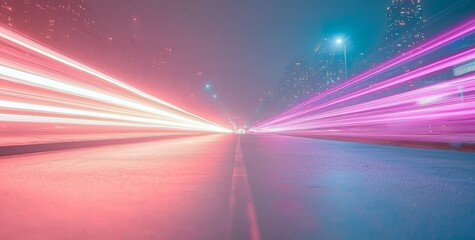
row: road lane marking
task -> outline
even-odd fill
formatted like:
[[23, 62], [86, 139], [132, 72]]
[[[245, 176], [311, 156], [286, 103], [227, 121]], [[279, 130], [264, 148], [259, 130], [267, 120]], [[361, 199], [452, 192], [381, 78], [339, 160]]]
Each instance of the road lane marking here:
[[[238, 136], [235, 155], [231, 189], [231, 195], [229, 207], [230, 217], [231, 239], [241, 239], [241, 230], [245, 229], [245, 237], [242, 239], [260, 240], [260, 233], [257, 220], [257, 216], [254, 203], [250, 189], [246, 170], [241, 149], [240, 140]], [[246, 226], [240, 226], [244, 221]]]

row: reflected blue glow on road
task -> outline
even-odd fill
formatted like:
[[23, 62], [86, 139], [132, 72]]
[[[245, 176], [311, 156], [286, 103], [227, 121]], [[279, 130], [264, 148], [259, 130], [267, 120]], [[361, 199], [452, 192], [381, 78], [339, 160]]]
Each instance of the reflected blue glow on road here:
[[[77, 149], [0, 158], [0, 235], [10, 239], [28, 239], [34, 236], [38, 239], [75, 238], [103, 239], [108, 238], [149, 239], [228, 239], [238, 238], [247, 239], [254, 220], [248, 216], [255, 214], [255, 227], [260, 239], [429, 239], [435, 236], [445, 239], [475, 239], [475, 230], [472, 224], [475, 220], [475, 154], [471, 153], [386, 146], [271, 135], [207, 135]], [[251, 204], [255, 212], [247, 213], [247, 203]], [[237, 137], [241, 137], [240, 148], [236, 149]]]

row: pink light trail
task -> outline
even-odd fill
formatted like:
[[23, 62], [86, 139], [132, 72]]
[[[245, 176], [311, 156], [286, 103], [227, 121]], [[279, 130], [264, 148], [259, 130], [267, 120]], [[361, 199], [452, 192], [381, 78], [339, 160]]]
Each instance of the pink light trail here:
[[65, 125], [97, 127], [98, 130], [109, 127], [116, 129], [147, 129], [155, 131], [208, 132], [231, 133], [231, 130], [137, 89], [117, 79], [70, 58], [5, 27], [0, 26], [0, 126], [13, 125], [18, 129], [30, 128], [38, 123], [40, 127], [49, 124], [56, 127]]
[[[460, 40], [475, 32], [475, 17], [466, 22], [374, 68], [355, 76], [347, 81], [317, 95], [274, 117], [257, 124], [250, 129], [251, 132], [268, 133], [278, 133], [333, 138], [357, 138], [379, 140], [414, 141], [456, 143], [475, 143], [475, 74], [469, 73], [458, 76], [447, 77], [445, 73], [462, 64], [475, 59], [475, 48], [469, 44], [456, 53], [444, 54], [441, 49]], [[426, 61], [415, 70], [407, 71], [399, 74], [362, 87], [362, 83], [381, 73], [392, 70], [396, 67], [406, 66], [423, 57], [437, 52], [435, 60]], [[421, 88], [412, 88], [402, 91], [404, 87], [426, 81]], [[355, 90], [341, 94], [343, 90], [357, 86], [361, 86]], [[334, 97], [324, 99], [329, 96]]]

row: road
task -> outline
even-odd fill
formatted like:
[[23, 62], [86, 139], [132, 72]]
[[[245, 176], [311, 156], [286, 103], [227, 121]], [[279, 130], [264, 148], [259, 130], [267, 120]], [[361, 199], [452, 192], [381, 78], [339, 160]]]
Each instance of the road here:
[[0, 157], [0, 239], [450, 239], [475, 239], [475, 154], [449, 151], [420, 149], [269, 135], [206, 135], [142, 142], [101, 146], [5, 157]]

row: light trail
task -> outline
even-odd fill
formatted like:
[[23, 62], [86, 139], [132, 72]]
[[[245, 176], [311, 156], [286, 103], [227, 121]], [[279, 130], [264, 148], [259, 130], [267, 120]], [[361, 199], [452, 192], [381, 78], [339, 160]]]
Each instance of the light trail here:
[[[279, 133], [330, 138], [349, 139], [368, 139], [379, 140], [441, 142], [452, 143], [475, 142], [475, 73], [469, 73], [456, 77], [447, 75], [448, 71], [452, 72], [452, 68], [475, 59], [475, 49], [468, 44], [457, 53], [443, 54], [434, 51], [470, 35], [472, 38], [475, 31], [475, 18], [437, 37], [422, 44], [414, 50], [409, 50], [410, 54], [402, 54], [374, 69], [365, 72], [335, 87], [307, 100], [288, 110], [274, 117], [253, 126], [249, 131], [263, 133]], [[391, 70], [396, 66], [400, 67], [414, 60], [431, 53], [437, 53], [438, 58], [425, 63], [416, 69], [391, 77], [382, 80], [367, 87], [361, 87], [341, 95], [342, 90], [363, 82], [374, 76]], [[403, 91], [405, 86], [426, 79], [437, 79], [439, 80], [415, 89]], [[334, 97], [322, 101], [327, 96]]]
[[200, 130], [200, 126], [198, 126], [191, 124], [186, 124], [177, 122], [146, 118], [137, 117], [124, 115], [90, 111], [49, 106], [42, 105], [0, 100], [0, 108], [25, 111], [43, 112], [48, 113], [59, 114], [65, 116], [71, 115], [76, 116], [89, 117], [101, 119], [110, 119], [117, 120], [125, 122], [140, 123], [152, 125], [155, 125], [160, 128], [164, 128], [169, 127], [193, 130]]
[[11, 81], [28, 85], [35, 86], [70, 94], [92, 99], [112, 104], [139, 110], [163, 116], [176, 120], [188, 122], [203, 126], [208, 126], [208, 124], [162, 110], [137, 103], [96, 91], [64, 83], [60, 81], [56, 81], [49, 78], [36, 75], [10, 68], [0, 65], [0, 77]]
[[56, 52], [38, 43], [19, 34], [13, 32], [2, 26], [0, 26], [0, 38], [4, 39], [12, 43], [16, 44], [40, 55], [51, 59], [57, 62], [89, 74], [103, 80], [113, 84], [122, 88], [123, 90], [131, 92], [139, 96], [153, 101], [157, 103], [173, 109], [190, 116], [201, 119], [201, 120], [220, 127], [222, 127], [210, 121], [189, 112], [180, 108], [160, 99], [154, 97], [137, 89], [114, 78], [98, 71], [70, 58]]
[[[295, 113], [291, 113], [286, 116], [286, 120], [300, 116], [332, 105], [351, 100], [356, 98], [374, 93], [381, 90], [387, 89], [401, 83], [408, 82], [418, 78], [447, 68], [467, 61], [475, 58], [475, 48], [469, 50], [464, 52], [440, 61], [428, 65], [420, 68], [416, 70], [378, 83], [370, 88], [364, 89], [359, 90], [327, 102], [316, 106], [307, 108]], [[287, 121], [292, 123], [292, 120]]]
[[143, 92], [112, 77], [76, 61], [0, 25], [0, 124], [13, 123], [30, 124], [41, 123], [104, 126], [125, 127], [135, 127], [165, 130], [213, 132], [230, 133], [231, 130], [217, 124]]
[[146, 128], [153, 129], [157, 127], [156, 125], [152, 125], [132, 123], [117, 122], [111, 121], [92, 120], [69, 118], [54, 117], [40, 116], [27, 115], [11, 114], [0, 114], [0, 121], [5, 122], [31, 123], [50, 123], [61, 124], [82, 125], [103, 126], [126, 127]]
[[284, 121], [292, 117], [291, 113], [300, 114], [303, 112], [299, 111], [306, 106], [337, 92], [365, 81], [375, 76], [391, 69], [395, 67], [422, 57], [427, 55], [463, 37], [473, 33], [475, 30], [475, 18], [472, 18], [467, 21], [417, 46], [402, 53], [394, 58], [358, 75], [319, 94], [306, 100], [292, 108], [276, 116], [255, 125], [257, 126], [274, 124], [280, 121]]
[[[421, 107], [421, 105], [439, 103], [439, 104], [446, 100], [452, 103], [453, 99], [447, 99], [448, 97], [453, 96], [459, 93], [458, 86], [464, 86], [464, 91], [469, 93], [475, 90], [475, 74], [468, 75], [445, 82], [429, 86], [415, 90], [367, 102], [322, 113], [299, 118], [292, 121], [287, 121], [285, 125], [295, 124], [299, 124], [325, 118], [340, 116], [345, 116], [351, 113], [353, 117], [358, 113], [365, 113], [370, 112], [373, 114], [377, 111], [390, 112], [399, 111], [407, 108], [412, 109]], [[464, 98], [465, 103], [467, 99]], [[427, 101], [429, 99], [432, 101]]]

